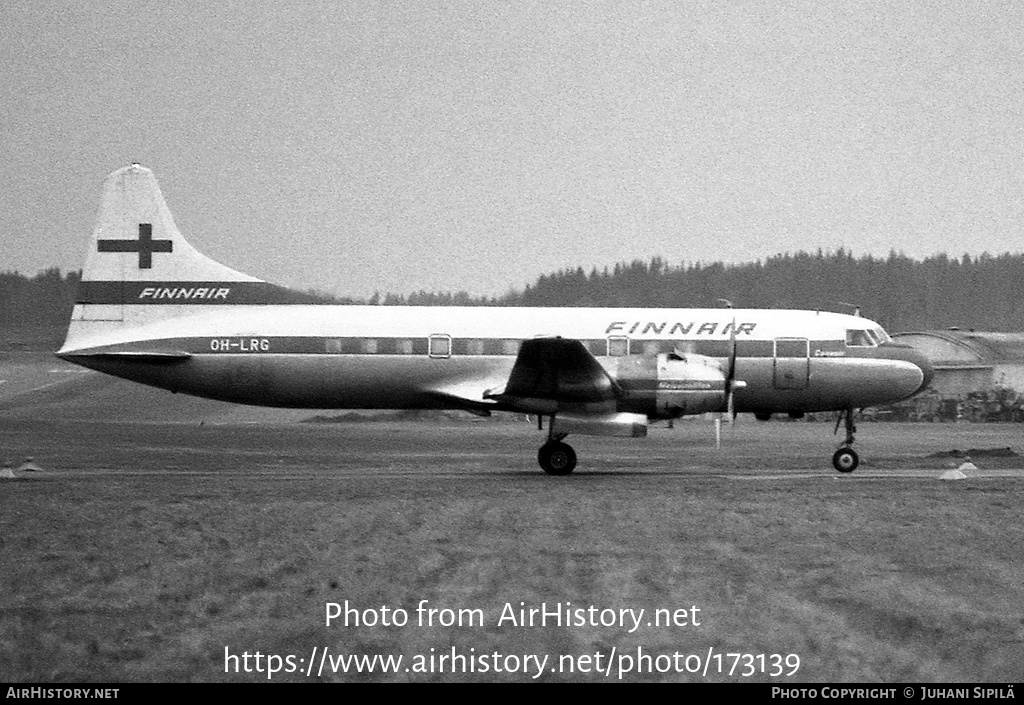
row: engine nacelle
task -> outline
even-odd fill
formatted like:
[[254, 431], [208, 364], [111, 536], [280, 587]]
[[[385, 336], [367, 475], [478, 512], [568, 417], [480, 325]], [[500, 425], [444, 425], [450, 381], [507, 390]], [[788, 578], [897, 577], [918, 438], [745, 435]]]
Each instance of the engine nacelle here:
[[553, 432], [557, 433], [627, 437], [643, 437], [647, 435], [648, 420], [646, 415], [622, 412], [597, 415], [577, 415], [569, 413], [560, 413], [554, 416]]
[[619, 404], [619, 410], [645, 414], [652, 418], [673, 418], [685, 415], [724, 411], [726, 407], [726, 376], [719, 361], [709, 357], [693, 354], [662, 353], [655, 356], [630, 356], [619, 358], [616, 379], [625, 394]]

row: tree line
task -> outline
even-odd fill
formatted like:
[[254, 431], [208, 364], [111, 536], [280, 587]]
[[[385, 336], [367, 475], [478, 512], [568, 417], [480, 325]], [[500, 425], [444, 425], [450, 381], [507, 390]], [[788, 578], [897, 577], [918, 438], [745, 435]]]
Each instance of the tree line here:
[[64, 274], [55, 266], [30, 277], [14, 272], [0, 272], [0, 327], [38, 327], [61, 326], [66, 327], [71, 315], [81, 271], [75, 271]]
[[725, 298], [737, 307], [814, 309], [853, 312], [856, 308], [891, 331], [956, 328], [996, 331], [1024, 331], [1024, 254], [1012, 254], [953, 257], [942, 254], [920, 260], [893, 251], [888, 257], [864, 256], [857, 258], [842, 248], [836, 252], [783, 254], [752, 263], [667, 265], [661, 258], [616, 265], [610, 270], [567, 269], [542, 277], [515, 296], [515, 305], [622, 306], [661, 307], [715, 307]]
[[[853, 306], [891, 331], [957, 327], [994, 331], [1024, 331], [1024, 254], [1011, 254], [952, 257], [942, 254], [919, 260], [892, 251], [888, 257], [861, 256], [842, 249], [834, 252], [783, 254], [747, 264], [691, 263], [673, 266], [658, 257], [586, 271], [579, 266], [540, 276], [534, 283], [500, 297], [479, 297], [464, 293], [417, 292], [408, 294], [376, 294], [365, 300], [335, 297], [319, 292], [309, 292], [339, 303], [389, 305], [644, 307], [722, 307], [721, 298], [731, 301], [736, 307], [817, 309], [853, 311]], [[53, 267], [31, 277], [15, 272], [0, 272], [0, 327], [49, 326], [64, 328], [71, 315], [81, 271], [63, 273]]]

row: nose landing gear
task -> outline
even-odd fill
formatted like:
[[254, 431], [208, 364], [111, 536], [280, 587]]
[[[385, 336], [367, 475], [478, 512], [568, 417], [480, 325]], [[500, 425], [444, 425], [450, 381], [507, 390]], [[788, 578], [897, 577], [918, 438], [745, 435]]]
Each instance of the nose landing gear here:
[[859, 456], [851, 447], [841, 447], [834, 453], [832, 461], [835, 469], [842, 473], [850, 473], [858, 467], [859, 463]]
[[834, 454], [832, 460], [834, 468], [841, 473], [851, 473], [859, 466], [859, 456], [852, 448], [855, 438], [856, 428], [853, 418], [854, 409], [850, 408], [842, 412], [836, 424], [836, 432], [838, 432], [839, 424], [845, 419], [846, 438], [841, 446]]

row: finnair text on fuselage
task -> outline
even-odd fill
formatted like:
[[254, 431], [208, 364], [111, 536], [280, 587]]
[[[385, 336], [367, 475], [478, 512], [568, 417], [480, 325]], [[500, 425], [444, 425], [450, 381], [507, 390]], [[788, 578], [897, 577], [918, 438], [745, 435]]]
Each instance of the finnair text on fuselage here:
[[[732, 334], [734, 323], [730, 321], [723, 323], [719, 321], [707, 321], [699, 323], [695, 321], [680, 322], [660, 321], [612, 321], [605, 330], [606, 335], [618, 334], [627, 335], [689, 335], [692, 330], [695, 335], [718, 335], [727, 336]], [[735, 334], [752, 335], [757, 323], [753, 322], [735, 323]]]
[[194, 288], [178, 287], [146, 287], [139, 294], [138, 299], [226, 299], [230, 292], [230, 288], [221, 288], [199, 287]]

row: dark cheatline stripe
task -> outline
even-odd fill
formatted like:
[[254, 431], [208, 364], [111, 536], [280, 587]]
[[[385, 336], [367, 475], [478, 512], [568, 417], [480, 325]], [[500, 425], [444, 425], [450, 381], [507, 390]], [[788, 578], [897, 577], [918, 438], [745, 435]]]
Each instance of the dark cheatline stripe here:
[[[394, 337], [252, 336], [203, 336], [144, 341], [91, 349], [87, 352], [94, 354], [122, 352], [181, 352], [195, 354], [315, 354], [338, 355], [399, 355], [422, 356], [430, 353], [430, 340], [425, 337], [398, 338]], [[488, 355], [517, 356], [521, 340], [505, 338], [498, 339], [454, 338], [451, 344], [451, 357]], [[738, 356], [742, 358], [772, 358], [772, 341], [746, 341], [746, 345], [738, 348]], [[695, 348], [694, 352], [711, 357], [720, 355], [721, 341], [685, 341]], [[811, 341], [811, 357], [815, 356], [815, 350], [829, 350], [842, 345], [842, 341]], [[604, 339], [590, 339], [582, 341], [594, 355], [605, 356], [606, 350], [599, 347], [597, 343], [608, 344]], [[657, 342], [661, 352], [671, 351], [683, 341], [633, 341], [640, 343]], [[641, 346], [633, 349], [633, 354], [654, 354], [654, 348], [645, 351]]]
[[96, 281], [81, 281], [78, 288], [77, 303], [114, 305], [131, 304], [156, 305], [241, 305], [264, 304], [315, 304], [328, 305], [338, 303], [325, 298], [265, 282], [222, 282], [212, 281], [198, 282]]

